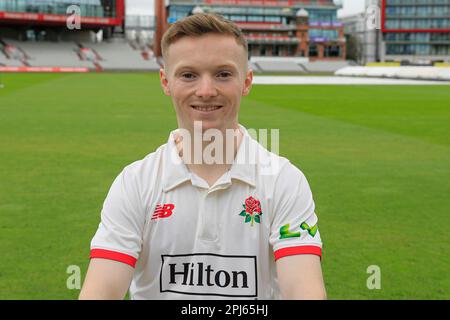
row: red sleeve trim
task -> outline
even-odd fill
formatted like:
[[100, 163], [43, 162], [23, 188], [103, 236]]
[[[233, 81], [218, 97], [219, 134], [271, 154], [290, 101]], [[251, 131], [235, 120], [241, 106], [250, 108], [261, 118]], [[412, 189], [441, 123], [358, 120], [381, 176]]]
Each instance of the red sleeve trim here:
[[100, 258], [117, 261], [130, 265], [131, 267], [135, 268], [136, 263], [137, 259], [129, 255], [113, 251], [101, 249], [92, 249], [90, 253], [90, 258]]
[[278, 250], [274, 252], [275, 257], [275, 261], [283, 257], [287, 256], [305, 254], [311, 254], [320, 256], [322, 259], [322, 250], [320, 247], [316, 246], [296, 246], [298, 247], [293, 247], [283, 248]]

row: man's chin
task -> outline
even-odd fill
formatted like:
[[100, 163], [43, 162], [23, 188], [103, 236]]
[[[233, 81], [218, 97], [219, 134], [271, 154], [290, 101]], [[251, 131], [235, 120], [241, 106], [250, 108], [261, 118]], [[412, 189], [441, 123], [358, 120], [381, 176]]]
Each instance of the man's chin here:
[[225, 128], [225, 124], [220, 121], [208, 120], [202, 120], [198, 119], [200, 120], [195, 120], [194, 124], [191, 126], [196, 130], [197, 130], [201, 129], [203, 133], [204, 132], [211, 129], [216, 129], [221, 130]]

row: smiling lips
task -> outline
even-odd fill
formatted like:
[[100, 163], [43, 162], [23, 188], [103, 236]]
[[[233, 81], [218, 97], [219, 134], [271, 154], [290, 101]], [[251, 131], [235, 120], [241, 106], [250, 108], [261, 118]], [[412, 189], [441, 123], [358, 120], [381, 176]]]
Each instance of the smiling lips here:
[[221, 108], [223, 106], [217, 105], [191, 105], [192, 108], [198, 111], [205, 112], [209, 112], [217, 110]]

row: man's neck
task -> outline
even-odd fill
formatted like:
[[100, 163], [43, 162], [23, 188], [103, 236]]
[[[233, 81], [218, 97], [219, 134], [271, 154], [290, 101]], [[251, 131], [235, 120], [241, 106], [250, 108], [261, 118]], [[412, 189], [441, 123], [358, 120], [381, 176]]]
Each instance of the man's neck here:
[[[229, 135], [222, 133], [223, 141], [203, 141], [201, 148], [195, 146], [194, 139], [190, 139], [192, 143], [183, 143], [183, 139], [180, 139], [180, 136], [175, 135], [175, 141], [179, 155], [183, 160], [189, 170], [203, 179], [211, 186], [224, 174], [230, 169], [235, 158], [240, 145], [243, 139], [243, 132], [239, 128], [235, 129], [230, 129], [229, 133], [234, 133]], [[182, 151], [187, 147], [190, 148], [191, 153], [189, 157], [182, 157], [188, 155]], [[201, 155], [197, 154], [201, 151]]]

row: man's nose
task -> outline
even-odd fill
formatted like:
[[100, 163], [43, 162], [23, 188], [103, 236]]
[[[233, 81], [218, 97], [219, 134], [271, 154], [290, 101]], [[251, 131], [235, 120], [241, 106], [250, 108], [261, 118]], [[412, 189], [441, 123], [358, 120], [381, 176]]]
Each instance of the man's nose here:
[[217, 91], [215, 87], [214, 79], [213, 79], [209, 76], [205, 76], [200, 79], [196, 92], [196, 96], [205, 98], [210, 97], [212, 97], [217, 95]]

